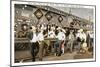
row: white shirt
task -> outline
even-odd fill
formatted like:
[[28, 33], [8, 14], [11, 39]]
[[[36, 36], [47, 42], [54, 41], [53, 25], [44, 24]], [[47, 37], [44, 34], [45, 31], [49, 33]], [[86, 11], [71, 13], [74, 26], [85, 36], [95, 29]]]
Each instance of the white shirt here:
[[94, 38], [94, 37], [93, 33], [90, 33], [90, 38]]
[[80, 39], [84, 39], [86, 42], [86, 34], [84, 33], [77, 33], [76, 38], [79, 37]]
[[82, 39], [82, 33], [78, 32], [76, 35], [76, 38], [80, 37], [78, 38]]
[[74, 40], [74, 34], [69, 34], [69, 40]]
[[32, 42], [37, 42], [38, 40], [36, 33], [33, 33], [33, 37], [31, 41]]
[[57, 36], [58, 40], [65, 40], [65, 34], [63, 32], [59, 32]]
[[41, 31], [38, 35], [38, 41], [43, 41], [44, 39], [43, 33]]
[[82, 37], [85, 41], [86, 43], [86, 34], [84, 33], [82, 33]]

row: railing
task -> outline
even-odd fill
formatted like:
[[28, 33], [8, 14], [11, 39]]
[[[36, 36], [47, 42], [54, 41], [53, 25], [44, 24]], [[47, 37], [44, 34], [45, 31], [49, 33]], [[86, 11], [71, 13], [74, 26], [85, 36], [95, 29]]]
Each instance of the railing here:
[[[30, 52], [30, 40], [26, 38], [15, 38], [15, 45], [14, 43], [15, 49], [15, 62], [18, 62], [23, 61], [28, 59], [26, 58], [31, 59], [30, 53], [27, 54], [27, 52]], [[52, 45], [56, 40], [56, 38], [45, 38], [44, 40], [44, 44], [45, 43], [47, 47], [45, 48], [44, 48], [46, 52], [44, 52], [44, 56], [47, 54], [45, 53], [50, 53], [48, 54], [52, 53], [53, 47], [53, 45]], [[48, 47], [51, 46], [51, 50], [52, 51], [48, 52]], [[49, 40], [49, 44], [48, 42]], [[25, 53], [25, 51], [26, 51], [26, 52]], [[16, 54], [16, 52], [17, 52], [17, 53]], [[23, 54], [22, 55], [22, 53], [23, 53]], [[24, 55], [25, 55], [25, 56], [24, 57]]]

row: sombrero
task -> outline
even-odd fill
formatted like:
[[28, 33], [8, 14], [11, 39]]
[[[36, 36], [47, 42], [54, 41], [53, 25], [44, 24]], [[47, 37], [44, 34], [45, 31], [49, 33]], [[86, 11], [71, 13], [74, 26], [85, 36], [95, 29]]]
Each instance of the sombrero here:
[[61, 27], [58, 27], [57, 30], [61, 30]]
[[65, 34], [66, 33], [65, 29], [62, 28], [62, 30]]
[[30, 26], [32, 27], [32, 31], [36, 31], [36, 27], [34, 26]]
[[79, 29], [81, 30], [78, 30], [78, 32], [83, 32], [83, 29]]

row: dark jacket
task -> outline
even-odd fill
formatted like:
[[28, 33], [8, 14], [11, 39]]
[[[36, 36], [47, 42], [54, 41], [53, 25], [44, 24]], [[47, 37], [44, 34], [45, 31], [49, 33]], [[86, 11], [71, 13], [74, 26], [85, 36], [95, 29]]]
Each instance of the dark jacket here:
[[33, 36], [33, 32], [30, 31], [30, 33], [29, 31], [27, 36], [29, 40], [32, 40]]

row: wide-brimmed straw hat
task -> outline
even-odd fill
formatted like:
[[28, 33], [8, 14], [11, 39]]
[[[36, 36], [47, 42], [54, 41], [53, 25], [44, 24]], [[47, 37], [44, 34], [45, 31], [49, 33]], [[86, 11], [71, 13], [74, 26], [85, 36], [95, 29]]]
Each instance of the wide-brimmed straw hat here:
[[32, 31], [36, 31], [36, 27], [34, 26], [30, 26], [32, 27]]
[[79, 29], [78, 32], [83, 32], [83, 29]]
[[58, 27], [57, 30], [61, 30], [61, 27]]
[[66, 33], [66, 30], [62, 28], [61, 30], [65, 33]]

